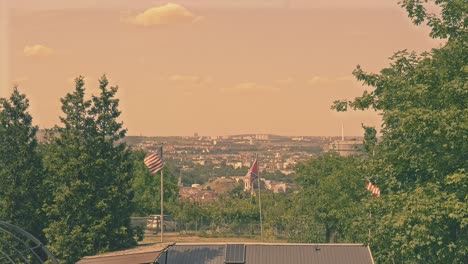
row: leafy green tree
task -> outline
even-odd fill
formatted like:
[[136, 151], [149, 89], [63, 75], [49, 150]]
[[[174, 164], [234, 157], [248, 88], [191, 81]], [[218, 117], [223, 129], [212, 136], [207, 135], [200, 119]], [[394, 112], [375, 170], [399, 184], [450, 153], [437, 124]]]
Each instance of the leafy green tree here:
[[170, 210], [172, 218], [176, 219], [181, 229], [187, 224], [193, 225], [195, 222], [199, 221], [201, 217], [205, 217], [206, 221], [208, 221], [206, 211], [204, 207], [199, 204], [190, 201], [185, 199], [177, 199], [179, 200], [172, 201], [168, 203], [168, 209]]
[[363, 148], [365, 152], [369, 155], [373, 155], [374, 153], [374, 149], [377, 143], [377, 132], [375, 128], [373, 127], [366, 126], [362, 125], [362, 126], [364, 130], [364, 135]]
[[358, 240], [352, 233], [354, 221], [358, 216], [367, 214], [361, 205], [361, 201], [365, 195], [365, 179], [362, 169], [360, 169], [360, 158], [352, 156], [348, 157], [343, 157], [333, 152], [321, 155], [313, 158], [306, 163], [298, 165], [296, 181], [301, 188], [294, 199], [294, 205], [290, 221], [291, 225], [290, 232], [292, 241], [307, 242], [354, 242]]
[[0, 98], [0, 183], [0, 219], [17, 225], [41, 239], [44, 237], [42, 231], [44, 220], [41, 210], [43, 197], [42, 192], [43, 170], [41, 158], [37, 150], [38, 143], [36, 137], [37, 127], [32, 124], [32, 117], [28, 112], [29, 102], [25, 95], [20, 93], [16, 87], [15, 87], [9, 99]]
[[259, 223], [259, 217], [258, 204], [252, 203], [250, 199], [237, 198], [226, 195], [227, 196], [221, 196], [216, 202], [207, 204], [205, 207], [206, 212], [211, 222], [212, 229], [216, 230], [220, 233], [238, 232], [245, 224]]
[[45, 232], [51, 250], [66, 263], [74, 263], [85, 255], [91, 255], [101, 252], [116, 250], [135, 244], [133, 231], [130, 227], [130, 216], [133, 212], [131, 177], [132, 165], [128, 148], [122, 141], [126, 131], [117, 120], [120, 115], [118, 108], [119, 100], [115, 98], [118, 87], [108, 87], [108, 80], [104, 75], [100, 80], [100, 94], [89, 100], [85, 99], [85, 90], [83, 77], [78, 77], [75, 81], [75, 91], [61, 99], [64, 116], [60, 118], [62, 123], [62, 127], [56, 127], [51, 131], [44, 161], [49, 176], [47, 180], [48, 186], [52, 192], [52, 199], [44, 206], [50, 223]]
[[[134, 216], [147, 216], [153, 214], [160, 214], [160, 188], [161, 176], [159, 172], [155, 175], [151, 175], [148, 170], [143, 161], [146, 155], [145, 151], [137, 150], [132, 152], [132, 158], [134, 166], [132, 188], [134, 191], [134, 196], [133, 201], [135, 204]], [[163, 169], [164, 181], [164, 201], [168, 203], [175, 201], [178, 197], [178, 193], [177, 178], [173, 175], [171, 165], [165, 165]]]
[[385, 195], [382, 199], [372, 199], [367, 207], [372, 211], [372, 218], [361, 219], [364, 225], [371, 227], [371, 233], [370, 242], [373, 248], [375, 259], [380, 263], [466, 263], [466, 257], [468, 244], [464, 227], [468, 222], [468, 210], [466, 204], [466, 191], [468, 187], [468, 178], [466, 173], [460, 172], [447, 177], [444, 183], [429, 183], [415, 187], [413, 191], [389, 195]]
[[292, 217], [293, 210], [291, 210], [291, 204], [293, 204], [293, 193], [275, 193], [268, 191], [262, 191], [261, 195], [262, 209], [262, 213], [264, 233], [264, 237], [279, 238], [283, 239], [288, 238], [289, 232], [288, 233], [289, 224], [293, 216]]
[[419, 55], [405, 51], [398, 52], [392, 57], [390, 66], [381, 70], [379, 74], [365, 72], [359, 65], [353, 73], [364, 84], [374, 88], [351, 101], [345, 100], [335, 102], [334, 108], [341, 112], [350, 108], [363, 110], [371, 108], [382, 112], [382, 141], [376, 146], [375, 157], [368, 162], [368, 171], [374, 181], [380, 186], [382, 193], [381, 199], [373, 199], [368, 203], [373, 215], [371, 224], [372, 236], [370, 241], [378, 261], [382, 263], [468, 263], [467, 234], [468, 189], [466, 183], [468, 143], [468, 85], [466, 81], [468, 76], [467, 25], [468, 2], [461, 0], [437, 0], [433, 2], [441, 9], [440, 14], [430, 14], [425, 6], [428, 1], [418, 0], [406, 0], [401, 3], [415, 24], [426, 23], [431, 29], [431, 37], [446, 39], [446, 44], [442, 47]]

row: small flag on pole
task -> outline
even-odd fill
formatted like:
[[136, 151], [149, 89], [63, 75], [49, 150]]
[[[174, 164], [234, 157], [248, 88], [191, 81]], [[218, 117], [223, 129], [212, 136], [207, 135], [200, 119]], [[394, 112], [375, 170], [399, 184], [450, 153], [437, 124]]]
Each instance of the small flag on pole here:
[[366, 186], [366, 189], [370, 192], [377, 197], [380, 197], [380, 188], [374, 185], [370, 182], [368, 182]]
[[249, 184], [250, 182], [251, 191], [253, 194], [253, 185], [254, 181], [258, 178], [258, 163], [256, 158], [255, 160], [248, 172], [246, 176], [248, 176]]
[[145, 165], [146, 165], [152, 175], [156, 173], [162, 169], [164, 164], [157, 152], [155, 152], [153, 153], [148, 155], [144, 160]]

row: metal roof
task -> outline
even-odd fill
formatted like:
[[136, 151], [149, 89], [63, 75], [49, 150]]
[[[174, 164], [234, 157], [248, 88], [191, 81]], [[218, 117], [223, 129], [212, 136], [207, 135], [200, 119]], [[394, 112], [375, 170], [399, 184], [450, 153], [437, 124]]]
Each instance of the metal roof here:
[[238, 263], [242, 264], [245, 263], [245, 245], [243, 244], [227, 244], [225, 250], [225, 263], [230, 264], [234, 264]]
[[[224, 264], [225, 254], [225, 244], [217, 244], [213, 245], [201, 244], [199, 245], [196, 244], [192, 245], [176, 245], [171, 247], [164, 253], [161, 256], [158, 260], [158, 263], [165, 264], [170, 264], [174, 263], [181, 264]], [[165, 259], [167, 256], [167, 260]]]
[[303, 264], [337, 264], [341, 263], [352, 264], [373, 264], [369, 249], [367, 247], [360, 245], [336, 245], [246, 245], [246, 264], [284, 264], [288, 263]]
[[[351, 264], [374, 264], [369, 247], [359, 244], [245, 244], [245, 264], [284, 264], [288, 263], [301, 264], [338, 264], [342, 263]], [[226, 258], [226, 249], [229, 244], [177, 244], [167, 249], [167, 260], [165, 259], [166, 253], [162, 254], [157, 263], [166, 264], [184, 264], [188, 263], [193, 264], [221, 264], [228, 263]]]
[[154, 252], [150, 252], [130, 254], [123, 255], [109, 256], [102, 256], [90, 257], [84, 258], [76, 264], [92, 264], [97, 263], [108, 264], [106, 263], [113, 264], [141, 264], [154, 263], [160, 255], [159, 250]]

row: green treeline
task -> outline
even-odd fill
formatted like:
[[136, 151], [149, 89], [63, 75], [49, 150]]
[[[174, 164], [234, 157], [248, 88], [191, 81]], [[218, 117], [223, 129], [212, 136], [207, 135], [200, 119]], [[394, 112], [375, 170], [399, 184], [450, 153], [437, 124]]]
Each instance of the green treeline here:
[[121, 142], [127, 132], [117, 120], [120, 115], [118, 108], [119, 100], [115, 98], [117, 87], [109, 87], [105, 75], [99, 81], [100, 94], [87, 99], [83, 77], [78, 77], [75, 81], [75, 90], [61, 99], [63, 115], [60, 117], [61, 125], [48, 130], [44, 144], [39, 145], [36, 138], [37, 127], [32, 125], [32, 118], [28, 111], [29, 101], [15, 87], [9, 99], [0, 99], [0, 208], [0, 219], [17, 225], [44, 241], [52, 252], [64, 263], [74, 263], [83, 256], [125, 248], [136, 244], [135, 232], [130, 225], [130, 217], [135, 210], [136, 205], [133, 188], [134, 162], [131, 150]]
[[[392, 56], [389, 66], [378, 73], [367, 73], [358, 65], [353, 74], [368, 88], [361, 96], [351, 100], [337, 100], [332, 107], [338, 111], [375, 109], [381, 113], [383, 122], [379, 141], [375, 128], [363, 126], [365, 140], [362, 155], [345, 157], [332, 153], [321, 154], [296, 167], [295, 181], [299, 187], [294, 192], [279, 194], [262, 192], [264, 235], [267, 240], [284, 239], [293, 242], [365, 243], [371, 247], [376, 263], [468, 263], [468, 167], [468, 84], [467, 19], [468, 3], [464, 0], [434, 0], [441, 14], [433, 15], [426, 11], [426, 0], [405, 0], [400, 2], [415, 24], [426, 23], [431, 30], [431, 37], [442, 39], [444, 44], [439, 48], [420, 54], [404, 51], [397, 52]], [[63, 263], [74, 263], [83, 256], [135, 246], [140, 233], [130, 225], [130, 215], [141, 216], [157, 213], [159, 207], [159, 175], [151, 175], [142, 163], [145, 153], [130, 149], [123, 141], [126, 131], [118, 120], [120, 113], [116, 87], [110, 87], [104, 75], [100, 80], [100, 94], [87, 97], [83, 77], [76, 78], [74, 90], [61, 99], [62, 107], [61, 124], [49, 130], [43, 143], [39, 144], [36, 138], [37, 127], [33, 126], [27, 98], [15, 88], [10, 97], [0, 99], [0, 219], [18, 225], [42, 240]], [[176, 168], [165, 167], [165, 197], [168, 214], [181, 223], [211, 227], [200, 231], [208, 235], [237, 235], [246, 230], [258, 237], [258, 196], [253, 197], [243, 192], [241, 185], [212, 203], [198, 204], [178, 199]], [[369, 180], [381, 189], [381, 197], [372, 196], [364, 187]]]
[[[468, 70], [467, 33], [468, 19], [467, 15], [468, 4], [465, 0], [442, 1], [434, 1], [441, 12], [437, 14], [430, 14], [426, 1], [416, 0], [407, 0], [400, 2], [415, 24], [426, 23], [431, 30], [430, 37], [442, 39], [445, 43], [441, 47], [419, 55], [413, 52], [399, 51], [391, 57], [390, 65], [377, 73], [367, 73], [359, 65], [354, 72], [355, 77], [370, 89], [352, 101], [344, 100], [335, 102], [334, 108], [339, 111], [345, 111], [350, 108], [359, 110], [372, 109], [380, 112], [383, 120], [381, 141], [374, 146], [368, 146], [369, 159], [362, 165], [370, 179], [381, 188], [382, 194], [381, 198], [364, 200], [363, 205], [372, 217], [357, 218], [371, 233], [368, 243], [372, 246], [377, 263], [468, 263], [468, 257], [468, 180], [467, 169], [468, 147]], [[366, 129], [368, 135], [373, 134]]]

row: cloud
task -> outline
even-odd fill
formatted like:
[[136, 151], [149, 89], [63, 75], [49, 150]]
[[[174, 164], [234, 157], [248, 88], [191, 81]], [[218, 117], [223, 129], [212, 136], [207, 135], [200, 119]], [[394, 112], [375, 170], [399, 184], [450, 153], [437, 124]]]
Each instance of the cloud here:
[[294, 79], [290, 77], [282, 79], [280, 79], [276, 80], [277, 83], [284, 84], [292, 84], [294, 81]]
[[351, 75], [347, 75], [345, 76], [326, 77], [322, 76], [315, 76], [308, 80], [307, 83], [312, 86], [327, 85], [332, 85], [350, 82], [355, 81], [355, 78]]
[[38, 45], [25, 46], [23, 50], [24, 55], [28, 57], [48, 57], [52, 55], [53, 55], [54, 51], [53, 49], [42, 45], [36, 44]]
[[172, 82], [181, 83], [188, 83], [197, 84], [208, 83], [212, 82], [212, 78], [210, 77], [205, 77], [193, 75], [181, 75], [176, 74], [169, 76], [168, 80]]
[[201, 16], [196, 16], [186, 8], [180, 5], [172, 3], [167, 3], [167, 4], [160, 6], [150, 8], [141, 13], [140, 13], [135, 16], [130, 18], [128, 21], [133, 24], [143, 26], [158, 26], [171, 24], [188, 23], [195, 23], [203, 19]]
[[276, 92], [280, 91], [281, 90], [275, 87], [266, 86], [252, 82], [244, 82], [246, 83], [241, 83], [234, 86], [228, 88], [222, 89], [223, 92], [235, 94], [262, 94]]
[[201, 81], [203, 79], [199, 76], [183, 75], [179, 75], [175, 74], [177, 75], [171, 75], [169, 78], [170, 81], [177, 82], [193, 82], [197, 83]]

